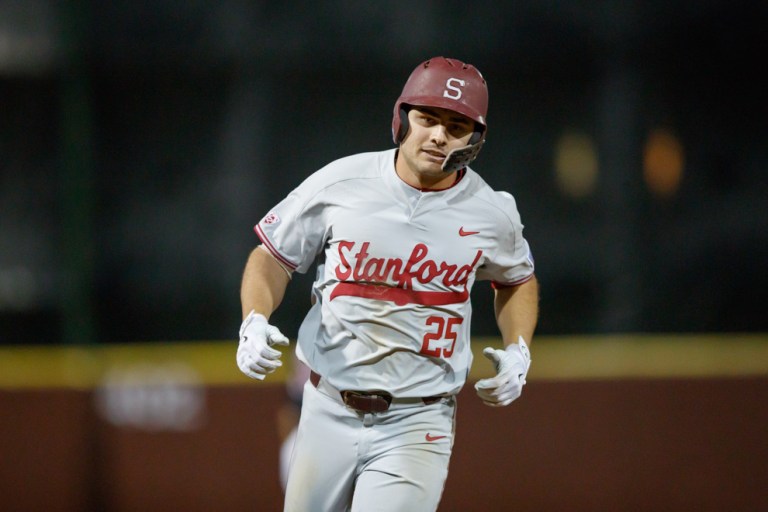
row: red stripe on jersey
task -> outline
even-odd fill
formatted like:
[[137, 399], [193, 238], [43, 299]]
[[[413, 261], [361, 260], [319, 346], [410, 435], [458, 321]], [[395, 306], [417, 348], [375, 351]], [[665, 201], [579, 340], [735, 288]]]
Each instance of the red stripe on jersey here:
[[435, 306], [453, 304], [465, 302], [469, 299], [469, 294], [466, 288], [460, 292], [440, 292], [418, 291], [389, 286], [345, 282], [341, 282], [334, 289], [330, 297], [330, 301], [339, 296], [352, 296], [393, 302], [400, 306], [407, 304], [417, 304], [429, 306]]
[[272, 255], [284, 265], [291, 269], [292, 271], [296, 269], [298, 265], [291, 262], [281, 255], [273, 245], [261, 228], [258, 224], [254, 228], [255, 232], [262, 242]]

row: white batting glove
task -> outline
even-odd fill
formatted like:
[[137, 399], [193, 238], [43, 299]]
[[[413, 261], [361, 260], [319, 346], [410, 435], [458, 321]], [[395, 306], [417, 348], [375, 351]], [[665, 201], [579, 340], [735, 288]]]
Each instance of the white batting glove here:
[[282, 334], [278, 328], [269, 324], [264, 316], [251, 311], [242, 324], [239, 332], [240, 340], [236, 356], [238, 367], [245, 375], [262, 381], [267, 374], [274, 372], [276, 368], [283, 366], [280, 360], [281, 352], [270, 347], [277, 345], [287, 346], [289, 342], [288, 338]]
[[507, 406], [521, 395], [523, 386], [526, 382], [526, 377], [531, 361], [529, 349], [523, 338], [520, 336], [517, 344], [510, 344], [503, 350], [488, 347], [484, 349], [483, 354], [494, 363], [497, 374], [496, 377], [479, 380], [475, 385], [476, 392], [486, 405], [494, 407]]

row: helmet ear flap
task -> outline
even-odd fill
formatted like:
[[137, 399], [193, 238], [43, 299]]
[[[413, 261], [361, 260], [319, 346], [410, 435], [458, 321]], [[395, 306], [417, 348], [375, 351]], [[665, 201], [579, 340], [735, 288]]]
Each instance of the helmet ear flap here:
[[484, 137], [485, 130], [483, 126], [476, 122], [475, 125], [475, 129], [469, 141], [469, 145], [473, 145], [485, 140]]
[[399, 129], [396, 135], [396, 141], [398, 144], [403, 141], [408, 132], [409, 128], [408, 112], [409, 112], [412, 106], [405, 104], [401, 104], [398, 110], [399, 110], [398, 114], [400, 119]]

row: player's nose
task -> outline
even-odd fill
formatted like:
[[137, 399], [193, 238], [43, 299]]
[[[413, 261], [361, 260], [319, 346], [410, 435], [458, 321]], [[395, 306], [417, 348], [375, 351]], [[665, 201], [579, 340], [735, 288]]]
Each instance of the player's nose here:
[[432, 142], [438, 145], [444, 145], [447, 141], [447, 129], [445, 125], [438, 123], [432, 128], [431, 139]]

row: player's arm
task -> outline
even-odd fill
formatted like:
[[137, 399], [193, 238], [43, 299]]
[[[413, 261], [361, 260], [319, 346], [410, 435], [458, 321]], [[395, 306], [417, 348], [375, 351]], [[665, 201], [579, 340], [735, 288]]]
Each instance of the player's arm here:
[[275, 311], [282, 301], [288, 284], [290, 280], [290, 274], [263, 246], [259, 246], [250, 253], [243, 274], [241, 286], [241, 300], [243, 319], [252, 311], [262, 315], [267, 318]]
[[520, 396], [531, 361], [528, 346], [532, 338], [538, 319], [538, 307], [539, 291], [537, 279], [534, 276], [526, 282], [515, 286], [496, 289], [494, 304], [497, 323], [501, 332], [505, 349], [484, 348], [483, 354], [494, 364], [497, 376], [478, 381], [475, 385], [478, 395], [486, 405], [495, 407], [506, 406]]
[[537, 324], [539, 311], [539, 287], [537, 279], [534, 275], [531, 279], [517, 286], [500, 288], [496, 289], [494, 302], [496, 319], [505, 347], [513, 343], [519, 343], [519, 337], [523, 338], [527, 344], [530, 344]]
[[277, 328], [268, 323], [268, 318], [282, 302], [290, 277], [285, 268], [265, 249], [258, 247], [250, 253], [244, 270], [241, 286], [241, 304], [244, 319], [239, 332], [240, 338], [237, 354], [237, 364], [241, 371], [250, 377], [261, 380], [282, 364], [280, 360], [281, 353], [272, 346], [277, 345], [288, 345], [289, 341]]

